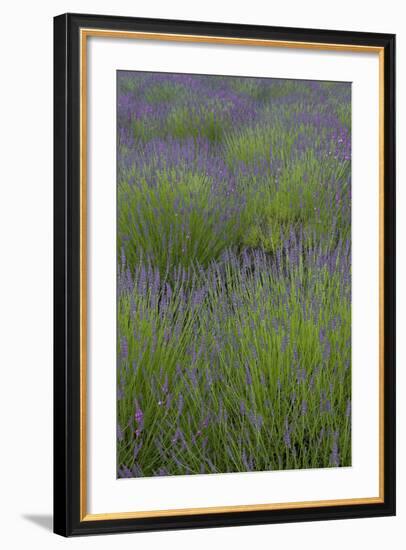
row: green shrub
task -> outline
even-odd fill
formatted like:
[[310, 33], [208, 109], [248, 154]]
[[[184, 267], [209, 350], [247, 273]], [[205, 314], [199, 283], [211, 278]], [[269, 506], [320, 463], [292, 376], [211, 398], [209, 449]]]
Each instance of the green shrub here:
[[171, 180], [168, 173], [159, 173], [154, 185], [147, 184], [145, 180], [133, 184], [121, 182], [118, 189], [118, 250], [124, 249], [129, 265], [133, 268], [141, 258], [148, 259], [164, 273], [168, 269], [181, 265], [188, 267], [197, 262], [204, 266], [219, 256], [225, 248], [237, 242], [241, 234], [241, 220], [230, 211], [230, 200], [219, 192], [213, 193], [211, 180], [200, 174], [186, 173], [178, 179]]

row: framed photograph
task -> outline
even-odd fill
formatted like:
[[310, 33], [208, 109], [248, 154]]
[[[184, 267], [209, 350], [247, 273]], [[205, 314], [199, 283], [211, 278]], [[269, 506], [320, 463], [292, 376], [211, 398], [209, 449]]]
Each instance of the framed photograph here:
[[63, 536], [395, 515], [395, 35], [384, 34], [67, 14], [54, 18], [54, 531]]

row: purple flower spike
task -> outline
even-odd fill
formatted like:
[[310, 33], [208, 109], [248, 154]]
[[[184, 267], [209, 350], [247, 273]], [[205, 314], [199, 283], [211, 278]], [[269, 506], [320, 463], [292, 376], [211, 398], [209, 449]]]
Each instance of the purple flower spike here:
[[137, 423], [139, 425], [143, 423], [143, 420], [144, 416], [142, 410], [139, 408], [137, 408], [134, 416]]
[[340, 466], [340, 460], [338, 448], [338, 444], [339, 432], [335, 431], [333, 434], [332, 451], [331, 449], [330, 462], [331, 466], [336, 467]]
[[251, 386], [252, 384], [252, 378], [250, 369], [248, 365], [246, 365], [246, 382], [248, 386]]
[[177, 411], [179, 416], [181, 415], [183, 410], [184, 404], [184, 399], [182, 394], [180, 393], [178, 397], [178, 407]]
[[285, 445], [289, 450], [291, 447], [291, 436], [290, 438], [291, 431], [291, 427], [288, 422], [288, 420], [286, 417], [285, 422], [285, 427], [284, 431], [283, 440]]
[[120, 425], [118, 423], [117, 426], [117, 437], [119, 442], [123, 441], [124, 435]]
[[135, 412], [134, 417], [136, 424], [136, 437], [138, 437], [141, 435], [144, 425], [144, 414], [138, 404], [136, 404], [136, 408]]

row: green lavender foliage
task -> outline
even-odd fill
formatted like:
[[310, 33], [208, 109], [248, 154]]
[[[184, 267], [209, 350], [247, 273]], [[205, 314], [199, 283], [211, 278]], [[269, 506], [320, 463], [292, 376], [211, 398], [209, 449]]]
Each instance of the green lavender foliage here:
[[345, 83], [120, 72], [118, 77], [117, 296], [117, 476], [124, 477], [337, 467], [351, 466], [351, 87]]

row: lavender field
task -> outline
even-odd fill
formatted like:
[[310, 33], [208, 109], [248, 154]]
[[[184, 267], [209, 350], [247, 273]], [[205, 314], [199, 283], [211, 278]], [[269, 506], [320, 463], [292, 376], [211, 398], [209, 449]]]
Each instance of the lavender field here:
[[336, 467], [351, 466], [351, 85], [346, 83], [130, 72], [119, 71], [117, 87], [118, 164], [117, 169], [117, 348], [117, 477], [133, 477]]

